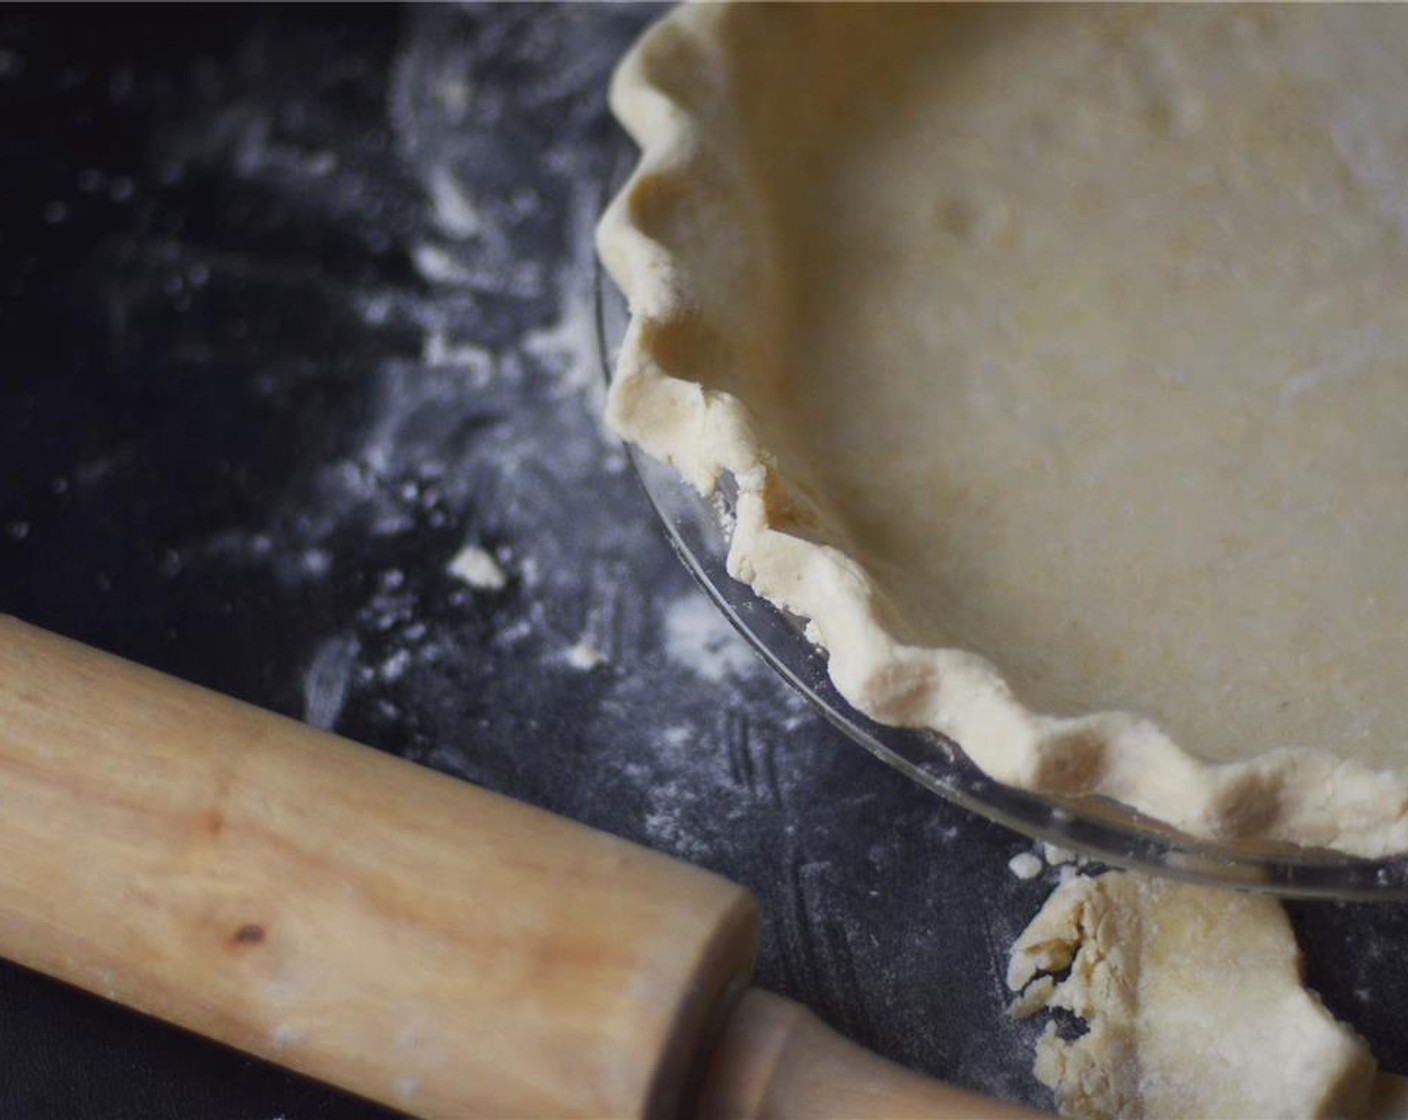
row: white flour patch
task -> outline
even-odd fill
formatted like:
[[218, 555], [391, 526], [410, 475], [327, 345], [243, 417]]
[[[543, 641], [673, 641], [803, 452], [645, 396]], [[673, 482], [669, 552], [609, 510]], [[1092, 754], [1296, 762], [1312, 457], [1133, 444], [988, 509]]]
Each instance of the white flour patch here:
[[[610, 160], [600, 144], [604, 110], [599, 101], [612, 65], [638, 30], [639, 18], [622, 18], [610, 35], [575, 5], [485, 23], [504, 39], [474, 37], [479, 16], [449, 6], [413, 8], [385, 92], [389, 155], [374, 152], [330, 162], [321, 133], [289, 132], [272, 98], [253, 90], [250, 110], [210, 137], [195, 116], [179, 136], [172, 165], [236, 165], [240, 173], [319, 203], [329, 226], [350, 215], [356, 230], [385, 239], [380, 258], [398, 263], [331, 279], [324, 285], [343, 304], [360, 362], [358, 427], [327, 459], [297, 478], [269, 522], [223, 535], [204, 544], [237, 563], [268, 570], [281, 588], [350, 615], [348, 628], [312, 649], [304, 667], [303, 715], [317, 726], [333, 726], [354, 710], [388, 723], [415, 716], [387, 736], [406, 742], [409, 755], [432, 760], [436, 748], [450, 770], [495, 764], [492, 732], [489, 746], [456, 745], [466, 711], [490, 729], [534, 704], [550, 710], [560, 696], [589, 693], [608, 749], [642, 751], [649, 742], [700, 774], [705, 788], [729, 786], [727, 754], [710, 752], [707, 733], [682, 728], [663, 737], [645, 720], [616, 723], [646, 660], [683, 696], [650, 693], [642, 697], [672, 709], [698, 703], [703, 721], [713, 710], [698, 696], [700, 679], [725, 682], [757, 666], [704, 599], [687, 604], [665, 625], [673, 597], [642, 597], [639, 558], [652, 556], [657, 529], [636, 501], [619, 440], [606, 436], [601, 407], [605, 386], [595, 308], [597, 278], [592, 233]], [[688, 847], [686, 833], [708, 831], [666, 791], [650, 797], [655, 831]], [[199, 259], [199, 284], [217, 282], [248, 264], [236, 255]], [[510, 63], [539, 76], [511, 85], [477, 79]], [[500, 143], [505, 132], [543, 137], [541, 149]], [[382, 195], [367, 188], [393, 169], [397, 191]], [[516, 673], [496, 674], [484, 650], [513, 661]], [[685, 725], [695, 710], [666, 718], [666, 726]], [[28, 531], [0, 524], [0, 542]], [[641, 784], [659, 775], [652, 764], [639, 774]], [[458, 703], [471, 681], [476, 702]]]
[[298, 565], [301, 572], [310, 578], [321, 578], [327, 575], [331, 568], [332, 560], [331, 556], [326, 550], [318, 548], [310, 548], [303, 551], [300, 555]]
[[[523, 341], [523, 352], [549, 366], [560, 375], [563, 389], [585, 392], [594, 404], [600, 404], [606, 387], [600, 376], [597, 323], [593, 290], [594, 268], [593, 251], [596, 198], [593, 191], [580, 187], [573, 194], [569, 244], [572, 248], [572, 256], [564, 272], [564, 282], [559, 301], [559, 315], [555, 322], [526, 334]], [[601, 432], [608, 434], [603, 422]]]
[[431, 369], [449, 367], [464, 369], [470, 373], [471, 387], [482, 387], [494, 374], [494, 359], [492, 354], [473, 344], [451, 342], [443, 328], [433, 326], [425, 333], [422, 344], [422, 361]]
[[433, 208], [433, 221], [440, 232], [453, 239], [466, 239], [482, 233], [485, 223], [462, 184], [444, 164], [439, 164], [431, 169], [426, 184]]
[[419, 244], [412, 251], [412, 260], [415, 267], [422, 277], [431, 282], [452, 284], [470, 279], [473, 275], [461, 266], [452, 252], [436, 245], [428, 244]]
[[496, 636], [498, 642], [507, 647], [516, 645], [524, 641], [533, 634], [533, 626], [529, 619], [521, 618], [499, 630]]
[[411, 653], [405, 648], [398, 650], [385, 660], [380, 667], [379, 672], [380, 678], [385, 681], [396, 681], [404, 676], [411, 663]]
[[502, 591], [507, 585], [507, 577], [492, 555], [478, 546], [469, 545], [459, 551], [447, 566], [447, 573], [479, 590]]
[[671, 749], [678, 749], [686, 746], [692, 742], [697, 735], [697, 730], [691, 726], [683, 725], [666, 728], [662, 733], [660, 737], [663, 745]]
[[325, 640], [319, 647], [307, 672], [304, 683], [304, 721], [317, 728], [329, 729], [334, 726], [346, 701], [351, 673], [361, 646], [355, 637], [343, 635]]
[[604, 394], [604, 384], [597, 378], [597, 339], [593, 298], [588, 282], [577, 279], [563, 295], [562, 311], [556, 322], [526, 335], [523, 344], [524, 352], [550, 366], [561, 375], [563, 390], [594, 393], [599, 389]]
[[571, 667], [580, 671], [588, 672], [607, 662], [608, 658], [595, 646], [584, 638], [568, 648], [563, 655], [563, 660]]
[[1019, 879], [1027, 881], [1037, 878], [1045, 868], [1041, 858], [1030, 852], [1022, 852], [1012, 857], [1008, 863], [1008, 867], [1012, 874]]
[[734, 631], [718, 608], [703, 595], [688, 595], [677, 600], [667, 608], [664, 620], [664, 640], [666, 651], [671, 658], [689, 667], [699, 676], [712, 682], [722, 682], [731, 677], [745, 677], [757, 671], [761, 664], [741, 636]]
[[701, 860], [708, 856], [708, 844], [686, 823], [686, 818], [699, 802], [699, 792], [679, 782], [671, 780], [651, 786], [647, 791], [649, 804], [643, 824], [652, 846], [673, 852], [688, 860]]
[[785, 693], [782, 703], [784, 707], [791, 710], [781, 717], [781, 728], [787, 732], [794, 732], [807, 725], [814, 714], [812, 710], [800, 696], [794, 692]]

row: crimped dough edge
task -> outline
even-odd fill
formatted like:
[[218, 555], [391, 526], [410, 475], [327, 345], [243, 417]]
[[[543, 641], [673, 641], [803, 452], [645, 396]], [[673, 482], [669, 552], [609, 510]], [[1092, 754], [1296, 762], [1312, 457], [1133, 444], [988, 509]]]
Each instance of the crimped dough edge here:
[[1288, 843], [1376, 859], [1408, 850], [1408, 772], [1378, 769], [1324, 750], [1274, 750], [1241, 762], [1211, 762], [1182, 747], [1152, 721], [1118, 710], [1062, 718], [1030, 710], [1016, 697], [996, 666], [970, 651], [909, 645], [898, 637], [886, 593], [861, 565], [832, 544], [824, 513], [779, 471], [742, 399], [691, 377], [701, 361], [728, 373], [729, 384], [747, 383], [750, 349], [732, 343], [729, 330], [763, 318], [777, 272], [776, 249], [748, 178], [731, 157], [729, 105], [734, 89], [721, 33], [733, 12], [728, 5], [688, 5], [675, 9], [647, 31], [620, 63], [609, 90], [612, 111], [641, 151], [635, 170], [603, 215], [597, 230], [598, 254], [629, 303], [630, 317], [607, 402], [607, 422], [619, 435], [675, 469], [706, 497], [727, 474], [739, 493], [728, 556], [728, 572], [774, 604], [808, 620], [807, 635], [828, 653], [831, 679], [848, 702], [882, 724], [935, 730], [953, 740], [979, 768], [1005, 784], [1041, 794], [1107, 797], [1196, 838], [1225, 844]]

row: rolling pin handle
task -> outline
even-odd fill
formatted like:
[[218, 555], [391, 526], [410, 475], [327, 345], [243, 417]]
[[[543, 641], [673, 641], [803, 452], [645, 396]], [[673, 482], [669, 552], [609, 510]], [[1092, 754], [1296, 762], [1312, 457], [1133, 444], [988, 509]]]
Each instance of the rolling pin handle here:
[[1032, 1120], [1043, 1115], [1019, 1106], [977, 1095], [910, 1072], [867, 1051], [842, 1037], [797, 1003], [753, 988], [742, 999], [713, 1055], [696, 1120]]

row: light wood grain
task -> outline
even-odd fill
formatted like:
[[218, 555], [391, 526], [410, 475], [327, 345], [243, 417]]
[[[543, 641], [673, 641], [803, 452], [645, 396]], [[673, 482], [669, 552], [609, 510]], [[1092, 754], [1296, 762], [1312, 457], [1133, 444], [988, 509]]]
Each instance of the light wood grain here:
[[755, 989], [743, 998], [710, 1064], [699, 1111], [700, 1120], [1020, 1120], [1041, 1115], [1024, 1108], [976, 1095], [924, 1077], [875, 1056], [843, 1038], [798, 1004]]
[[632, 1116], [673, 1112], [673, 1097], [731, 985], [736, 990], [752, 966], [756, 909], [746, 892], [713, 875], [462, 783], [8, 620], [0, 618], [0, 955], [376, 1100], [425, 1116]]

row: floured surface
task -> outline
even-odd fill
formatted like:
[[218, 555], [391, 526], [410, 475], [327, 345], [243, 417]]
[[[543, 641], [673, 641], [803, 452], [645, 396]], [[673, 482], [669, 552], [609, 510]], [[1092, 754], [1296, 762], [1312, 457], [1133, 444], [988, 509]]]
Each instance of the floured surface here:
[[1302, 984], [1300, 953], [1285, 913], [1275, 900], [1111, 872], [1097, 879], [1077, 878], [1058, 887], [1012, 948], [1008, 985], [1022, 992], [1014, 1009], [1022, 1017], [1043, 1008], [1062, 1008], [1084, 1021], [1086, 1032], [1068, 1040], [1051, 1022], [1038, 1045], [1035, 1073], [1054, 1092], [1063, 1116], [1154, 1120], [1201, 1116], [1226, 1118], [1360, 1116], [1373, 1090], [1375, 1063], [1363, 1041], [1336, 1020]]
[[[1408, 222], [1408, 11], [1396, 8], [1081, 7], [969, 9], [880, 7], [683, 14], [621, 72], [615, 107], [647, 149], [642, 171], [601, 227], [602, 252], [641, 316], [612, 404], [616, 425], [700, 484], [732, 471], [742, 491], [731, 569], [771, 599], [810, 619], [842, 693], [876, 719], [943, 730], [995, 777], [1032, 788], [1108, 794], [1191, 832], [1226, 839], [1272, 838], [1380, 855], [1408, 844], [1408, 695], [1401, 687], [1408, 607]], [[685, 110], [667, 118], [648, 99], [659, 91]], [[691, 380], [715, 391], [693, 399], [680, 385]]]
[[[10, 452], [0, 495], [0, 609], [709, 867], [754, 891], [768, 914], [757, 981], [808, 1003], [865, 1046], [936, 1076], [1003, 1097], [1038, 1092], [1023, 1063], [1027, 1025], [1009, 1023], [989, 944], [1005, 948], [1029, 907], [1004, 865], [1018, 839], [943, 802], [855, 748], [762, 663], [711, 607], [669, 547], [618, 444], [599, 423], [604, 380], [589, 317], [594, 269], [589, 233], [620, 138], [604, 104], [609, 70], [655, 12], [618, 5], [174, 9], [159, 27], [93, 12], [91, 33], [77, 37], [59, 9], [0, 9], [0, 148], [9, 158], [0, 258], [0, 446]], [[5, 1038], [0, 1117], [358, 1120], [383, 1113], [143, 1018], [132, 1019], [0, 962], [0, 1035]], [[69, 207], [67, 221], [48, 224], [49, 202]]]

